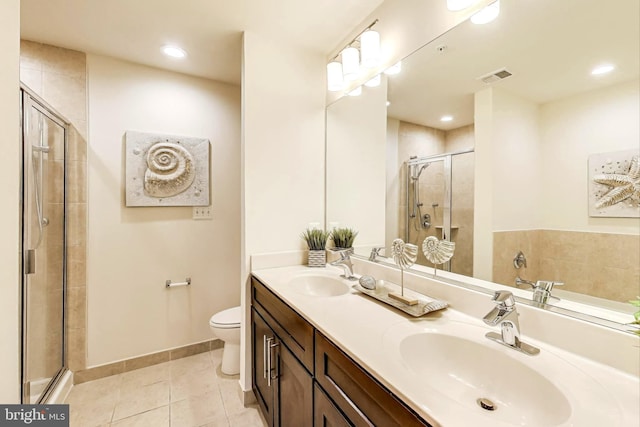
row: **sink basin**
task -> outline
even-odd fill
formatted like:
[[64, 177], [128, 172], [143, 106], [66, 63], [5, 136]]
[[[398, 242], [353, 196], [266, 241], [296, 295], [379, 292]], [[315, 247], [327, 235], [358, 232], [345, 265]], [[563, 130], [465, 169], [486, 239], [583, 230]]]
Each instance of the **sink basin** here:
[[530, 356], [491, 341], [484, 336], [489, 329], [474, 323], [432, 320], [419, 327], [404, 322], [391, 326], [385, 333], [382, 344], [390, 368], [397, 372], [410, 384], [409, 392], [415, 399], [424, 401], [428, 412], [444, 414], [438, 421], [442, 426], [489, 426], [494, 427], [515, 426], [587, 426], [620, 425], [621, 413], [619, 403], [600, 383], [572, 364], [543, 347], [538, 355]]
[[294, 278], [290, 282], [290, 286], [297, 292], [308, 296], [325, 297], [340, 296], [348, 293], [351, 287], [341, 279], [342, 278], [326, 275], [318, 274], [305, 274]]
[[[479, 403], [477, 399], [488, 399], [494, 407], [492, 412], [499, 419], [518, 425], [556, 426], [565, 422], [571, 414], [571, 406], [561, 391], [544, 377], [524, 364], [494, 349], [466, 339], [453, 336], [434, 333], [419, 333], [405, 338], [400, 342], [400, 353], [407, 366], [432, 386], [451, 398], [459, 401], [467, 406], [484, 410]], [[484, 401], [485, 408], [491, 405]]]

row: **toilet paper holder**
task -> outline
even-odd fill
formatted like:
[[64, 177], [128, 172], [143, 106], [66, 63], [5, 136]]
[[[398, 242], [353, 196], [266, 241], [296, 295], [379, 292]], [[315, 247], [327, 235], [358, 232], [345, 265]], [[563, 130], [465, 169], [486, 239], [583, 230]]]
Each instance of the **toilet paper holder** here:
[[165, 282], [165, 284], [166, 288], [183, 286], [187, 286], [191, 285], [191, 278], [189, 277], [185, 279], [185, 282], [177, 282], [173, 283], [171, 279], [167, 279]]

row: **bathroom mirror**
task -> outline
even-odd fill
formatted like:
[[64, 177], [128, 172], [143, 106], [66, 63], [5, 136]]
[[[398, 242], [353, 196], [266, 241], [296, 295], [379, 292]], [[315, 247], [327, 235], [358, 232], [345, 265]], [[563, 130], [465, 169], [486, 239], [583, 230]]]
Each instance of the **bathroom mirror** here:
[[[431, 235], [456, 241], [456, 252], [448, 268], [451, 272], [514, 287], [516, 279], [565, 282], [552, 293], [561, 299], [550, 300], [549, 307], [560, 307], [565, 300], [578, 318], [584, 306], [590, 314], [623, 324], [634, 308], [626, 302], [640, 294], [640, 224], [637, 194], [625, 201], [626, 216], [606, 217], [589, 215], [589, 167], [611, 168], [619, 160], [626, 169], [640, 142], [640, 13], [638, 1], [618, 0], [604, 4], [593, 0], [539, 0], [535, 2], [501, 0], [501, 14], [494, 22], [479, 26], [465, 21], [403, 60], [402, 73], [384, 78], [382, 88], [364, 88], [362, 97], [344, 97], [327, 107], [327, 228], [340, 224], [359, 229], [355, 253], [368, 258], [371, 246], [387, 246], [396, 236], [412, 242]], [[514, 258], [522, 250], [528, 266], [515, 267]], [[593, 75], [592, 71], [602, 65], [614, 65], [612, 72]], [[380, 118], [380, 107], [389, 100], [386, 117]], [[521, 292], [532, 293], [525, 283]]]

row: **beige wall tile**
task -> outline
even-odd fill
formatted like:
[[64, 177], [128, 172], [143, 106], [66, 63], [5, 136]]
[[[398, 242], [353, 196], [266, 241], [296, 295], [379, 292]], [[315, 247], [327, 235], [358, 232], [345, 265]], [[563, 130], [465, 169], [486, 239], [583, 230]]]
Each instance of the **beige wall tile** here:
[[71, 161], [67, 161], [67, 174], [68, 178], [67, 185], [67, 201], [70, 203], [87, 203], [86, 167], [87, 167], [86, 161]]
[[70, 329], [86, 329], [86, 288], [82, 287], [67, 288], [67, 295], [68, 325]]
[[209, 351], [211, 346], [211, 341], [204, 342], [190, 345], [176, 349], [171, 350], [171, 360], [178, 359], [197, 354]]
[[86, 249], [85, 244], [78, 244], [80, 245], [68, 246], [67, 249], [67, 288], [82, 287], [86, 287]]
[[44, 71], [42, 76], [43, 98], [70, 121], [74, 123], [87, 121], [86, 102], [86, 80], [81, 78], [73, 77]]
[[[67, 328], [67, 362], [70, 370], [77, 374], [86, 368], [86, 329], [82, 328], [76, 329]], [[79, 376], [84, 380], [75, 383], [88, 381], [108, 375], [112, 375], [114, 373], [92, 376], [87, 373]], [[117, 374], [121, 372], [113, 372]]]
[[160, 352], [131, 359], [125, 360], [125, 371], [129, 371], [136, 370], [158, 364], [170, 361], [170, 351], [169, 350]]
[[80, 246], [85, 244], [86, 240], [86, 204], [82, 203], [72, 203], [68, 205], [68, 244], [70, 246]]
[[[35, 69], [27, 67], [20, 66], [20, 81], [25, 84], [28, 88], [37, 93], [42, 93], [42, 71], [39, 69]], [[21, 60], [22, 63], [22, 57]]]
[[74, 373], [74, 384], [81, 384], [85, 382], [91, 381], [120, 374], [124, 371], [124, 362], [118, 362], [110, 364], [92, 368], [85, 370], [80, 370]]

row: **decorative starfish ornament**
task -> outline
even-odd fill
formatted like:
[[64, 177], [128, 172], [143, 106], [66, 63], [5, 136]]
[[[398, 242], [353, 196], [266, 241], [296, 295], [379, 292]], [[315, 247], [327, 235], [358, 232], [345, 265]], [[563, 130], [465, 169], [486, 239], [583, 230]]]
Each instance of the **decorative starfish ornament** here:
[[593, 178], [594, 182], [612, 187], [607, 193], [596, 202], [595, 207], [599, 209], [612, 206], [625, 200], [632, 198], [638, 201], [640, 200], [640, 163], [639, 156], [633, 156], [631, 160], [629, 169], [626, 174], [614, 173], [605, 173], [597, 175]]

